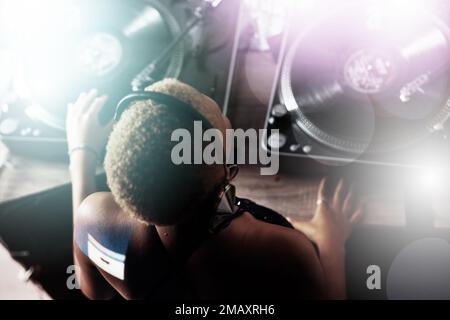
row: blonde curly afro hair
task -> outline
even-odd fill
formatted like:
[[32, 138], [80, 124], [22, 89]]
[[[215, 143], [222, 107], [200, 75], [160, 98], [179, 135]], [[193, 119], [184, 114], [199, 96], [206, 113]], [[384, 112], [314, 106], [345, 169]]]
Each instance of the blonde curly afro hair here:
[[[193, 120], [177, 116], [170, 112], [170, 105], [159, 105], [151, 100], [135, 102], [124, 112], [111, 133], [107, 146], [106, 156], [104, 162], [108, 185], [118, 205], [127, 213], [147, 224], [152, 223], [158, 225], [174, 225], [183, 222], [213, 192], [218, 181], [214, 181], [213, 166], [217, 171], [217, 165], [210, 166], [204, 165], [174, 165], [171, 159], [171, 151], [178, 142], [171, 142], [171, 134], [175, 129], [184, 128], [193, 133]], [[175, 97], [195, 107], [214, 127], [219, 128], [223, 125], [220, 115], [211, 111], [206, 97], [193, 88], [174, 79], [167, 79], [150, 86], [146, 90], [164, 93]]]

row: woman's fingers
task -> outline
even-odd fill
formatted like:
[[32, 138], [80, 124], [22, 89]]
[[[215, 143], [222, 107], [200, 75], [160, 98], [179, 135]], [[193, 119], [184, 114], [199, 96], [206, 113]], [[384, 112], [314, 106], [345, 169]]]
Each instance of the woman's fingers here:
[[348, 214], [352, 212], [355, 206], [356, 197], [355, 196], [355, 186], [353, 183], [348, 190], [342, 205], [342, 211], [344, 214]]
[[84, 114], [89, 111], [89, 110], [94, 102], [97, 98], [97, 91], [96, 89], [92, 89], [86, 96], [84, 103], [79, 105], [79, 113], [80, 111], [83, 115]]
[[358, 208], [352, 215], [350, 218], [349, 222], [353, 225], [355, 225], [359, 223], [366, 213], [367, 212], [366, 208], [367, 204], [367, 201], [362, 201]]
[[333, 197], [333, 204], [334, 208], [338, 210], [342, 210], [342, 205], [345, 197], [346, 187], [346, 183], [344, 179], [342, 178], [341, 178], [338, 183]]
[[87, 94], [86, 92], [82, 92], [78, 97], [75, 103], [73, 104], [75, 105], [79, 105], [83, 104], [86, 98]]
[[89, 117], [96, 115], [99, 113], [107, 101], [108, 99], [109, 98], [105, 95], [102, 96], [97, 98], [96, 97], [93, 101], [88, 110], [86, 110], [86, 116]]
[[322, 199], [322, 196], [323, 198], [325, 194], [325, 190], [326, 178], [322, 178], [319, 186], [318, 193], [318, 198], [321, 199]]
[[327, 202], [331, 201], [330, 196], [330, 179], [327, 177], [326, 177], [322, 179], [319, 186], [317, 198], [318, 202]]
[[87, 93], [85, 92], [81, 93], [74, 105], [74, 111], [81, 115], [85, 113], [89, 108], [96, 97], [97, 95], [97, 91], [96, 89], [92, 89]]

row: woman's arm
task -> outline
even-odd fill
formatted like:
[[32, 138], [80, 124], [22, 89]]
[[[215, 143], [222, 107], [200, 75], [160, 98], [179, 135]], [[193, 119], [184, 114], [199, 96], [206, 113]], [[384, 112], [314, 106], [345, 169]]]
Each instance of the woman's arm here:
[[79, 152], [73, 153], [70, 157], [70, 170], [72, 185], [72, 195], [73, 217], [74, 224], [75, 223], [78, 210], [83, 200], [87, 198], [91, 194], [96, 192], [96, 183], [95, 178], [97, 158], [93, 154], [80, 150]]
[[70, 169], [72, 184], [73, 212], [74, 218], [82, 201], [88, 196], [96, 191], [95, 174], [97, 161], [99, 156], [102, 152], [112, 127], [112, 123], [104, 126], [99, 123], [98, 118], [99, 113], [105, 104], [107, 100], [106, 96], [97, 97], [97, 90], [92, 90], [88, 93], [82, 93], [74, 104], [69, 105], [68, 113], [66, 121], [67, 138], [70, 161]]
[[[76, 102], [69, 107], [66, 123], [67, 138], [70, 161], [70, 170], [72, 186], [73, 225], [76, 233], [78, 221], [77, 217], [81, 203], [90, 195], [96, 192], [96, 184], [95, 177], [98, 158], [102, 152], [112, 127], [111, 124], [103, 127], [98, 120], [98, 114], [107, 101], [107, 96], [97, 97], [97, 90], [92, 90], [88, 93], [82, 93]], [[74, 260], [77, 272], [77, 276], [81, 289], [89, 298], [102, 299], [112, 298], [115, 294], [115, 291], [99, 273], [97, 269], [81, 251], [74, 241]]]
[[312, 241], [316, 244], [319, 250], [320, 261], [324, 275], [326, 290], [330, 299], [346, 299], [345, 261], [345, 245], [346, 241], [350, 235], [353, 227], [360, 219], [364, 210], [362, 205], [355, 199], [353, 188], [348, 186], [343, 179], [340, 180], [333, 194], [329, 196], [327, 190], [330, 190], [330, 180], [324, 179], [321, 183], [318, 196], [318, 206], [314, 216], [310, 221], [303, 222], [295, 221], [293, 223], [296, 228], [301, 231]]

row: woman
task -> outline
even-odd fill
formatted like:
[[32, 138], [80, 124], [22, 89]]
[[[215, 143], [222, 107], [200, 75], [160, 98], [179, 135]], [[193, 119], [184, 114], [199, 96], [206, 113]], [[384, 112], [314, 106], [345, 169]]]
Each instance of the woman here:
[[108, 143], [105, 161], [105, 169], [111, 193], [96, 193], [94, 177], [96, 164], [111, 131], [112, 124], [101, 126], [97, 116], [107, 101], [107, 96], [97, 97], [96, 90], [82, 94], [70, 108], [67, 119], [67, 133], [73, 189], [74, 233], [74, 256], [81, 288], [86, 296], [93, 299], [111, 299], [119, 294], [126, 299], [173, 299], [178, 298], [201, 299], [232, 298], [295, 299], [345, 299], [345, 243], [353, 226], [359, 219], [363, 211], [351, 188], [342, 179], [336, 186], [327, 179], [321, 182], [316, 213], [310, 221], [293, 223], [296, 229], [279, 214], [245, 199], [237, 199], [228, 203], [232, 209], [226, 214], [220, 214], [218, 208], [225, 198], [233, 199], [230, 183], [234, 175], [231, 168], [221, 165], [176, 166], [171, 162], [170, 151], [174, 144], [170, 137], [174, 130], [180, 128], [192, 130], [192, 121], [200, 121], [223, 132], [231, 126], [215, 102], [190, 87], [175, 80], [167, 79], [146, 89], [167, 96], [161, 101], [139, 99], [129, 102], [120, 118], [116, 122]]

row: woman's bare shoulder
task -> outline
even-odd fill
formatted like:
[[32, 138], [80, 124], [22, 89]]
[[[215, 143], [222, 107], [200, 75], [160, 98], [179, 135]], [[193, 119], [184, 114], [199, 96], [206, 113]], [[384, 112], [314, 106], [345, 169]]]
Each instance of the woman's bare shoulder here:
[[302, 233], [298, 230], [274, 224], [272, 224], [256, 219], [251, 213], [245, 213], [237, 218], [212, 241], [208, 243], [214, 247], [218, 246], [226, 251], [235, 253], [240, 252], [245, 254], [250, 253], [254, 255], [273, 256], [271, 257], [282, 256], [291, 259], [297, 259], [302, 256], [314, 256], [315, 252], [314, 248], [310, 240]]
[[131, 218], [126, 215], [120, 207], [115, 200], [113, 196], [110, 192], [97, 192], [88, 196], [81, 204], [77, 213], [77, 220], [84, 222], [99, 222], [97, 223], [106, 222], [110, 223], [127, 220], [131, 220]]

